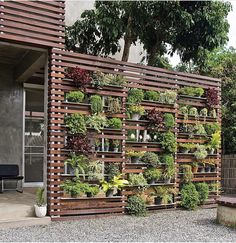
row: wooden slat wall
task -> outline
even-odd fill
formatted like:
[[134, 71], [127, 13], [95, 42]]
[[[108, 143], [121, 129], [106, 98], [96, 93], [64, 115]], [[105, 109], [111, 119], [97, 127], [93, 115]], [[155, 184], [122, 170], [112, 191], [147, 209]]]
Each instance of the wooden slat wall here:
[[[64, 97], [65, 93], [71, 90], [75, 90], [74, 84], [69, 80], [64, 78], [64, 69], [68, 67], [77, 67], [91, 71], [100, 71], [105, 73], [118, 74], [124, 75], [129, 82], [127, 87], [137, 87], [146, 90], [156, 90], [160, 91], [169, 90], [178, 90], [180, 86], [203, 87], [203, 88], [214, 87], [220, 91], [220, 80], [208, 77], [171, 71], [163, 69], [123, 62], [112, 59], [92, 56], [55, 49], [53, 49], [51, 55], [50, 63], [48, 96], [49, 100], [48, 107], [48, 132], [49, 136], [48, 145], [48, 190], [50, 215], [55, 217], [92, 215], [97, 214], [97, 215], [111, 213], [124, 213], [124, 208], [126, 199], [126, 195], [130, 195], [129, 191], [125, 190], [122, 197], [110, 202], [109, 199], [98, 199], [89, 203], [90, 208], [82, 209], [82, 205], [86, 205], [86, 201], [76, 200], [69, 201], [62, 198], [62, 193], [60, 188], [60, 184], [63, 180], [64, 166], [63, 162], [67, 155], [64, 146], [65, 131], [63, 126], [65, 113], [71, 113], [80, 112], [84, 114], [90, 114], [87, 106], [69, 105], [64, 103]], [[126, 174], [131, 173], [138, 173], [140, 168], [126, 164], [125, 151], [130, 147], [137, 151], [143, 150], [154, 151], [161, 151], [160, 145], [135, 144], [127, 143], [125, 136], [127, 129], [132, 129], [136, 124], [126, 119], [125, 114], [117, 115], [123, 119], [123, 128], [122, 132], [119, 136], [122, 141], [123, 149], [121, 154], [114, 157], [103, 156], [104, 162], [117, 162], [121, 164], [122, 172]], [[145, 101], [141, 103], [147, 111], [155, 107], [164, 112], [171, 112], [176, 117], [176, 126], [174, 130], [179, 142], [190, 142], [184, 137], [178, 135], [178, 127], [183, 118], [178, 112], [178, 104], [191, 104], [198, 107], [206, 107], [205, 100], [198, 99], [190, 100], [180, 97], [177, 102], [177, 106], [155, 104]], [[110, 95], [122, 97], [123, 106], [125, 105], [128, 88], [121, 91], [105, 89], [97, 91], [91, 88], [87, 91], [92, 94], [97, 93], [101, 95]], [[178, 174], [178, 167], [180, 163], [193, 161], [193, 157], [184, 157], [175, 153], [175, 162], [177, 170], [175, 180], [173, 181], [175, 188], [179, 187], [180, 178]], [[213, 181], [220, 180], [220, 165], [216, 174], [210, 175], [196, 176], [195, 181]], [[118, 134], [104, 133], [97, 137], [103, 137], [118, 136]], [[145, 124], [140, 124], [136, 129], [145, 130]], [[198, 138], [194, 138], [192, 142], [202, 142]], [[217, 154], [217, 158], [220, 162], [220, 150]], [[208, 119], [207, 122], [212, 122], [212, 119]], [[194, 119], [190, 122], [195, 123]], [[218, 110], [220, 115], [220, 106]]]
[[65, 25], [64, 21], [65, 5], [63, 0], [59, 1], [52, 0], [50, 1], [34, 1], [26, 0], [6, 1], [2, 0], [4, 1], [0, 1], [0, 17], [1, 21], [0, 30], [0, 39], [6, 40], [10, 40], [16, 42], [26, 43], [31, 45], [61, 48], [64, 48], [65, 37]]
[[223, 193], [230, 194], [235, 194], [236, 192], [236, 155], [234, 154], [231, 154], [227, 155], [223, 155], [222, 158], [222, 187]]

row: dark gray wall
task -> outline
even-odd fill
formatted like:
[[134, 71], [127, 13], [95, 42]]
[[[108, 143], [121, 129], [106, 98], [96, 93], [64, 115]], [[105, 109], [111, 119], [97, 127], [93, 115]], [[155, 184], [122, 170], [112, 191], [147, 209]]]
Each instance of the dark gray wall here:
[[15, 82], [13, 78], [13, 68], [10, 67], [10, 65], [6, 65], [0, 64], [0, 164], [7, 163], [15, 163], [19, 164], [21, 175], [22, 173], [22, 160], [23, 142], [22, 138], [23, 128], [23, 89], [22, 85]]

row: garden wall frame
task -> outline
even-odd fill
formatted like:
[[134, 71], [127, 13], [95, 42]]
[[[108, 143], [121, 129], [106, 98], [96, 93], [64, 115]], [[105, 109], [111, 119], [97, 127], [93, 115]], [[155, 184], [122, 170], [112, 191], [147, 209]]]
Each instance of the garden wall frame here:
[[[123, 189], [120, 196], [108, 197], [99, 196], [92, 198], [83, 197], [77, 198], [65, 197], [60, 186], [64, 180], [73, 177], [65, 173], [64, 162], [68, 156], [69, 151], [65, 147], [65, 143], [67, 132], [64, 123], [64, 118], [66, 114], [80, 113], [86, 116], [90, 114], [89, 104], [76, 104], [66, 101], [65, 94], [70, 91], [79, 90], [75, 86], [73, 80], [65, 78], [64, 72], [68, 68], [80, 68], [91, 72], [98, 71], [108, 74], [118, 74], [124, 76], [128, 83], [123, 88], [111, 86], [105, 86], [100, 89], [89, 87], [87, 89], [88, 95], [97, 94], [101, 96], [109, 96], [120, 97], [122, 104], [122, 110], [120, 114], [110, 114], [109, 117], [118, 117], [122, 119], [123, 126], [121, 130], [117, 131], [110, 129], [104, 129], [99, 135], [92, 130], [89, 131], [89, 139], [98, 138], [102, 139], [107, 138], [112, 140], [117, 139], [121, 141], [121, 152], [99, 152], [89, 156], [94, 156], [105, 163], [119, 163], [122, 172], [125, 178], [131, 173], [139, 173], [145, 171], [145, 165], [141, 164], [132, 164], [126, 155], [127, 150], [142, 151], [161, 152], [162, 150], [160, 143], [131, 141], [128, 140], [128, 129], [134, 129], [137, 131], [144, 131], [147, 127], [147, 121], [143, 120], [135, 121], [128, 119], [126, 114], [127, 100], [129, 88], [138, 88], [144, 90], [164, 91], [169, 90], [177, 91], [182, 87], [199, 87], [205, 89], [213, 88], [218, 91], [218, 100], [220, 101], [221, 84], [219, 79], [196, 75], [166, 70], [158, 68], [141, 65], [119, 61], [109, 58], [105, 58], [70, 52], [54, 48], [51, 53], [49, 66], [48, 107], [48, 191], [49, 214], [56, 220], [71, 218], [95, 216], [109, 214], [123, 214], [126, 212], [127, 196], [136, 193], [135, 186], [128, 186]], [[172, 131], [175, 135], [178, 143], [190, 143], [201, 144], [206, 143], [208, 136], [192, 135], [191, 139], [188, 134], [180, 131], [181, 124], [203, 124], [216, 122], [221, 123], [221, 116], [220, 103], [216, 107], [217, 117], [201, 117], [195, 118], [191, 116], [186, 120], [180, 112], [179, 107], [184, 105], [193, 106], [199, 109], [207, 107], [206, 98], [201, 97], [192, 97], [184, 95], [178, 95], [177, 101], [175, 105], [169, 104], [164, 104], [142, 100], [141, 105], [148, 111], [155, 108], [159, 111], [173, 114], [175, 119], [175, 125]], [[195, 161], [193, 153], [184, 154], [179, 152], [174, 152], [175, 170], [175, 175], [170, 184], [161, 183], [153, 184], [156, 186], [167, 186], [175, 188], [178, 192], [174, 198], [174, 202], [164, 205], [151, 205], [147, 206], [150, 210], [174, 208], [178, 207], [180, 203], [179, 190], [182, 184], [182, 175], [180, 167], [183, 164], [188, 164]], [[217, 163], [215, 172], [198, 172], [194, 173], [193, 182], [204, 182], [211, 183], [220, 182], [220, 177], [221, 167], [220, 163], [221, 155], [221, 150], [218, 148], [216, 153], [208, 156], [207, 158], [214, 158]], [[216, 199], [219, 194], [219, 189], [211, 191], [208, 199], [204, 204], [214, 204]]]

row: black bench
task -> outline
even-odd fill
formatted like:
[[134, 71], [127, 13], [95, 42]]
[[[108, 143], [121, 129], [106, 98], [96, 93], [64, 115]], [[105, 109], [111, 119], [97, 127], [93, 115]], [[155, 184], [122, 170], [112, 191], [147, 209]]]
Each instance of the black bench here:
[[[16, 187], [16, 189], [7, 189], [10, 190], [15, 190], [19, 192], [23, 192], [23, 188], [22, 181], [24, 177], [19, 175], [19, 166], [15, 164], [0, 164], [0, 174], [1, 188], [0, 192], [3, 193], [4, 189], [4, 182], [7, 181], [12, 181], [12, 180], [17, 182]], [[19, 190], [18, 188], [18, 182], [21, 181], [21, 186]]]

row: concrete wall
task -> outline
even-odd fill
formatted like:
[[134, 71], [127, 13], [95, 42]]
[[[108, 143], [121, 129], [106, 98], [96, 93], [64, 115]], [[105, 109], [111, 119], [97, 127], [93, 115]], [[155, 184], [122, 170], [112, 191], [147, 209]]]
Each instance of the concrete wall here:
[[10, 163], [19, 164], [21, 174], [22, 172], [22, 159], [23, 143], [22, 139], [23, 127], [23, 89], [21, 84], [14, 82], [13, 75], [13, 70], [10, 65], [6, 65], [0, 64], [0, 164]]

